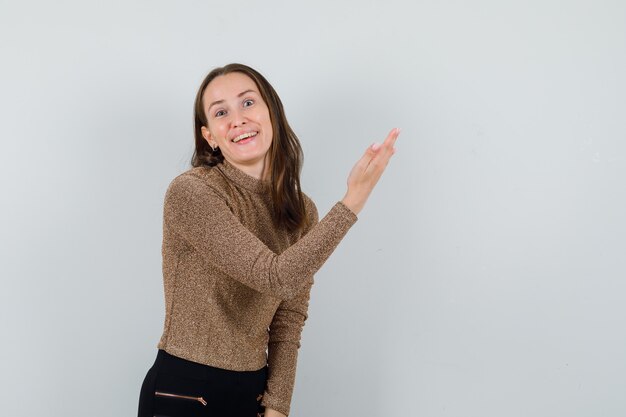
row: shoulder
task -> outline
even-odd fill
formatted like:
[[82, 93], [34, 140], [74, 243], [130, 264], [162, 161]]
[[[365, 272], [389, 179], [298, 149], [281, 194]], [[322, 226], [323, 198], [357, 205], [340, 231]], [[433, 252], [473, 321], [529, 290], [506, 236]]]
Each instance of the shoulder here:
[[224, 181], [217, 169], [206, 167], [194, 167], [175, 176], [168, 185], [164, 198], [164, 216], [169, 220], [192, 217], [200, 213], [204, 216], [217, 216], [231, 212], [231, 201], [225, 188]]
[[217, 168], [201, 166], [203, 167], [193, 167], [179, 174], [171, 180], [166, 191], [166, 198], [177, 195], [189, 195], [198, 192], [209, 192], [221, 197], [226, 196], [225, 192], [229, 186], [227, 181]]
[[211, 167], [194, 167], [175, 176], [168, 185], [163, 200], [165, 217], [169, 219], [187, 216], [191, 213], [204, 213], [211, 216], [231, 212], [232, 200], [228, 185], [219, 170]]

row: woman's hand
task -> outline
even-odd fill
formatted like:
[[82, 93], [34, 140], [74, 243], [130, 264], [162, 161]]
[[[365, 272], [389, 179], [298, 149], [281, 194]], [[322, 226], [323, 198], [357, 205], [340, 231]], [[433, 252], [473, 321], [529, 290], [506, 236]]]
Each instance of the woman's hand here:
[[288, 417], [278, 411], [268, 408], [265, 409], [264, 417]]
[[395, 152], [394, 144], [401, 130], [395, 127], [389, 133], [382, 145], [376, 144], [369, 147], [363, 156], [355, 165], [351, 171], [347, 181], [348, 189], [342, 201], [348, 208], [356, 214], [360, 212], [387, 165], [391, 157]]

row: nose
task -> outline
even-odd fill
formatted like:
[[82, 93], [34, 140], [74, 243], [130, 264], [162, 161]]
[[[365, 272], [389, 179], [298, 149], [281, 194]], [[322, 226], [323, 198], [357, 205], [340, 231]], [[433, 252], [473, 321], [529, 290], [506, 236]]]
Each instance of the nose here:
[[232, 118], [231, 121], [233, 127], [239, 127], [246, 124], [246, 119], [241, 109], [235, 109], [231, 111]]

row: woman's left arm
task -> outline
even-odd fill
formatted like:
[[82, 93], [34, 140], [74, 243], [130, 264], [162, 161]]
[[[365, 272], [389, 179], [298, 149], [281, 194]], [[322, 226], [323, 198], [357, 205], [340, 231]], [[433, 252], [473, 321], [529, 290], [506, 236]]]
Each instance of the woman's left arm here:
[[[298, 352], [303, 327], [308, 315], [308, 310], [310, 295], [311, 285], [306, 285], [298, 295], [292, 299], [282, 301], [279, 306], [273, 318], [269, 331], [268, 356], [268, 380], [262, 403], [266, 408], [266, 417], [282, 417], [289, 414], [291, 400], [295, 378]], [[313, 226], [319, 222], [319, 217], [316, 205], [306, 194], [305, 199], [309, 224], [303, 235], [307, 233]]]
[[311, 286], [307, 285], [297, 297], [286, 301], [282, 301], [274, 316], [269, 332], [268, 357], [268, 376], [267, 385], [262, 404], [268, 409], [273, 409], [285, 415], [289, 414], [290, 405], [295, 378], [298, 352], [300, 345], [301, 334], [307, 315]]

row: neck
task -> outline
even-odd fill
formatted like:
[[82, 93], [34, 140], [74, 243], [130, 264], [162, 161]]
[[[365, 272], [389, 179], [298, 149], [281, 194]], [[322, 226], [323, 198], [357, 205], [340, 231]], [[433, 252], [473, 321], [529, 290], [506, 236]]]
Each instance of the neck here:
[[267, 164], [265, 159], [258, 163], [251, 165], [244, 165], [228, 161], [233, 165], [248, 175], [262, 181], [269, 180], [269, 164]]

